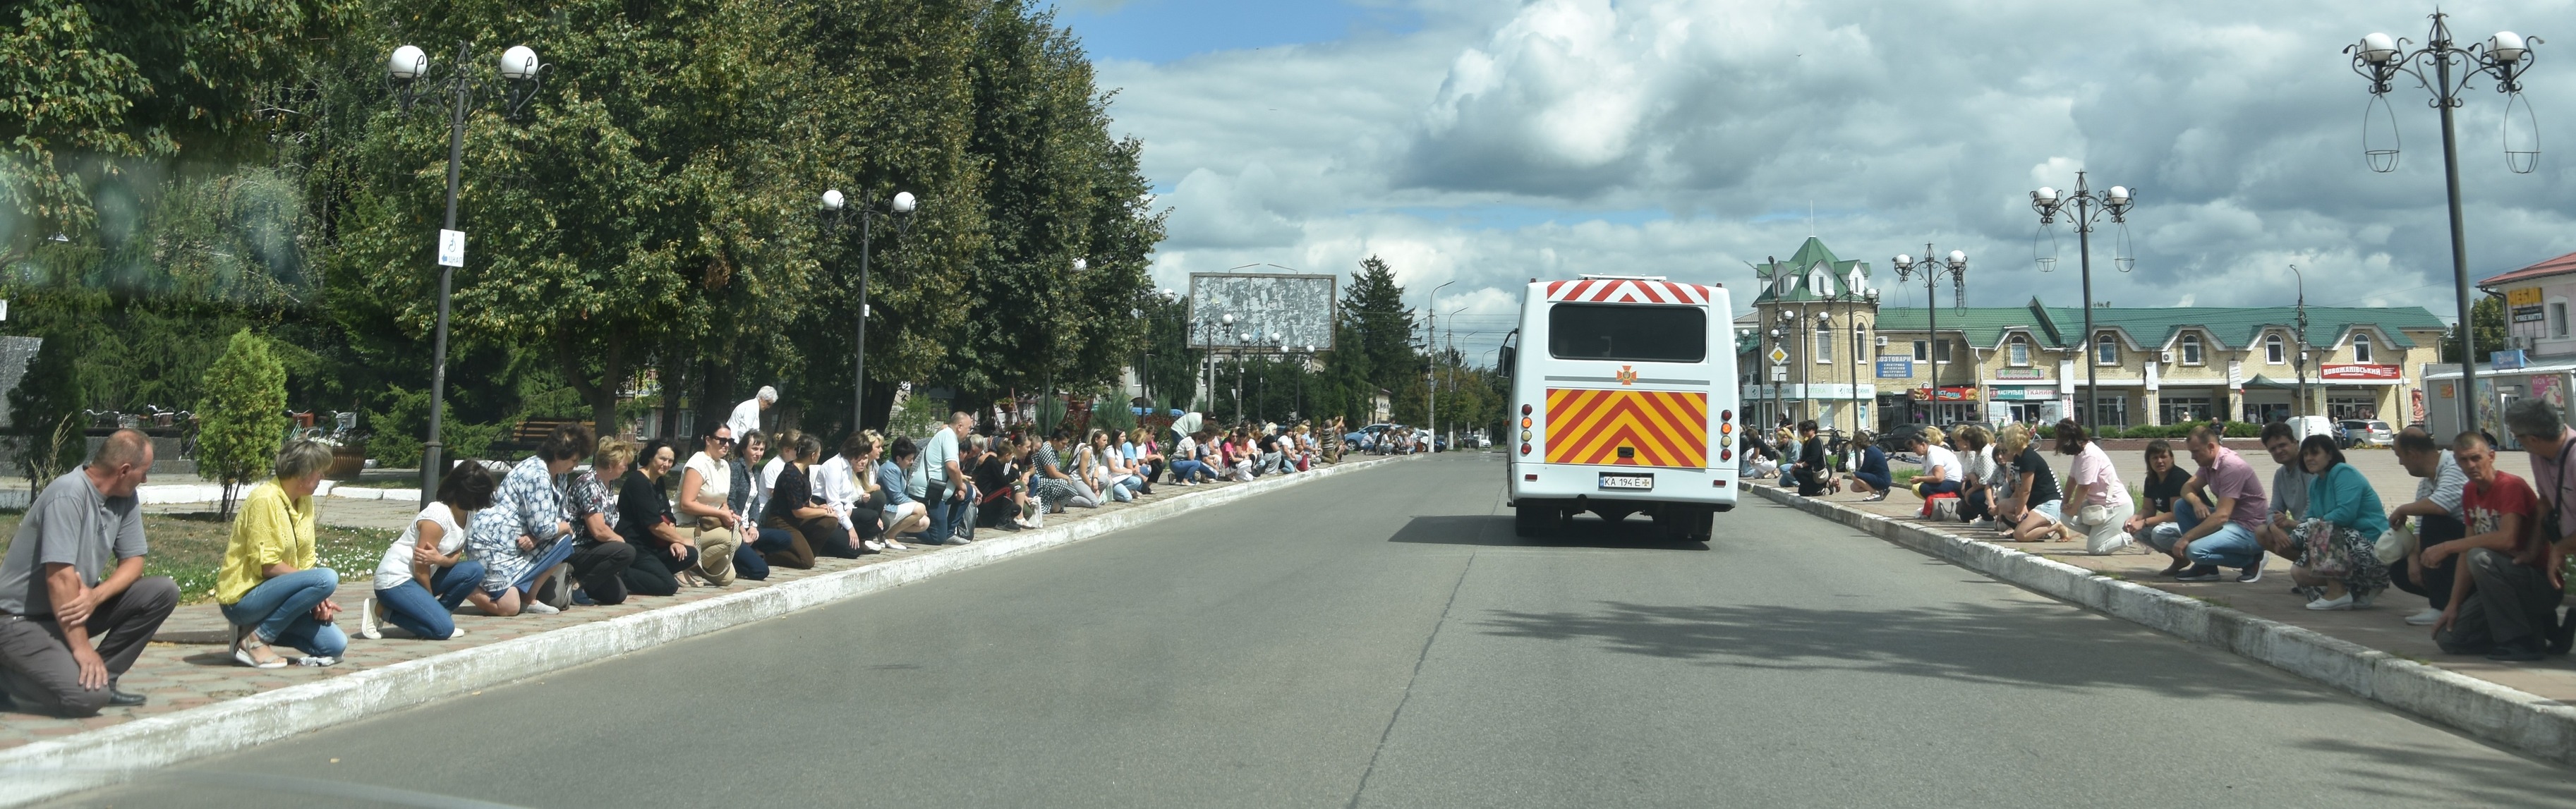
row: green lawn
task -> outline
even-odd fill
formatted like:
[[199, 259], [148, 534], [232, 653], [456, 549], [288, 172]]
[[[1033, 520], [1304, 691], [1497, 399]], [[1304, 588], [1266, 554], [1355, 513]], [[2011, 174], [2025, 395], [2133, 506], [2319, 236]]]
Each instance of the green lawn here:
[[[194, 602], [211, 599], [216, 576], [230, 532], [230, 525], [211, 513], [145, 515], [145, 535], [151, 551], [146, 556], [145, 575], [165, 575], [173, 577], [185, 601]], [[343, 578], [366, 577], [386, 548], [401, 534], [396, 530], [334, 527], [325, 525], [317, 528], [317, 557], [322, 565], [340, 572]], [[0, 553], [4, 553], [16, 533], [24, 512], [0, 512]]]

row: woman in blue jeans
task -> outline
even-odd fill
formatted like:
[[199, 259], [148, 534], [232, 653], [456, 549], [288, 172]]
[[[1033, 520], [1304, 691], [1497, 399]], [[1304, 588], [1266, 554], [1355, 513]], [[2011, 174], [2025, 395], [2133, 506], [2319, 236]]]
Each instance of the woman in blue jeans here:
[[315, 550], [316, 515], [312, 495], [332, 460], [332, 450], [318, 440], [302, 439], [289, 442], [276, 457], [273, 479], [253, 488], [240, 506], [218, 575], [216, 596], [221, 613], [235, 628], [232, 653], [238, 663], [258, 668], [280, 668], [290, 661], [268, 648], [275, 643], [302, 650], [306, 655], [293, 661], [304, 666], [334, 665], [346, 649], [347, 637], [332, 621], [341, 607], [330, 599], [340, 582], [338, 572], [318, 565]]
[[455, 626], [450, 612], [470, 598], [491, 612], [489, 598], [481, 593], [479, 585], [486, 571], [484, 565], [466, 556], [467, 527], [471, 514], [490, 507], [498, 484], [488, 469], [479, 463], [461, 464], [441, 481], [437, 501], [424, 508], [384, 554], [374, 576], [373, 599], [361, 608], [361, 637], [380, 639], [379, 622], [389, 622], [425, 640], [447, 640], [465, 634]]

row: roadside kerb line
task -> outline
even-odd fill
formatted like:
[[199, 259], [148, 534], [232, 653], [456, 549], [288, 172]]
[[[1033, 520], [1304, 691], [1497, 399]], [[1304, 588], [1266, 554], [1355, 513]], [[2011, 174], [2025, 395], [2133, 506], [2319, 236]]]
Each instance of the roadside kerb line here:
[[1085, 540], [1203, 508], [1413, 457], [1395, 456], [1347, 462], [1318, 470], [1194, 492], [1046, 528], [1013, 533], [989, 531], [972, 544], [943, 547], [927, 553], [384, 666], [0, 751], [0, 807], [21, 805], [118, 782], [150, 769], [244, 749], [255, 745], [603, 660], [611, 657]]
[[1994, 543], [1963, 538], [1916, 523], [1800, 496], [1776, 487], [1753, 486], [1761, 496], [1998, 579], [2204, 645], [2216, 647], [2447, 726], [2498, 746], [2560, 764], [2576, 764], [2576, 708], [2513, 688], [2411, 660], [2320, 633], [2163, 590], [2118, 579]]

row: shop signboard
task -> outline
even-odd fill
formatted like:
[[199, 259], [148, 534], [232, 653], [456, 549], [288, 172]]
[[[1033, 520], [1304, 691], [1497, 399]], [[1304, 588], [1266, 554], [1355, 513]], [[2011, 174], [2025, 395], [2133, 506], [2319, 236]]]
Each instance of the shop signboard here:
[[[1978, 399], [1975, 387], [1943, 387], [1938, 389], [1938, 400], [1947, 402], [1954, 401], [1974, 401]], [[1909, 391], [1914, 401], [1925, 401], [1934, 396], [1929, 389], [1917, 388]]]
[[2352, 364], [2327, 364], [2322, 367], [2321, 378], [2328, 381], [2343, 380], [2396, 380], [2401, 378], [2400, 366], [2392, 364], [2376, 364], [2354, 363]]
[[1880, 359], [1876, 361], [1876, 376], [1881, 379], [1902, 378], [1912, 378], [1912, 360], [1900, 358], [1898, 359]]
[[2493, 369], [2498, 371], [2517, 370], [2527, 366], [2527, 357], [2525, 351], [2521, 349], [2491, 351], [2491, 362]]
[[2539, 322], [2545, 319], [2543, 306], [2544, 298], [2541, 288], [2535, 286], [2508, 290], [2506, 295], [2507, 303], [2511, 310], [2511, 320], [2516, 323]]
[[2054, 390], [2046, 387], [2006, 386], [1995, 386], [1990, 397], [1995, 401], [2050, 401], [2058, 398]]
[[2039, 368], [2005, 368], [1997, 370], [1994, 374], [1994, 378], [2001, 380], [2043, 380], [2047, 378], [2045, 372]]

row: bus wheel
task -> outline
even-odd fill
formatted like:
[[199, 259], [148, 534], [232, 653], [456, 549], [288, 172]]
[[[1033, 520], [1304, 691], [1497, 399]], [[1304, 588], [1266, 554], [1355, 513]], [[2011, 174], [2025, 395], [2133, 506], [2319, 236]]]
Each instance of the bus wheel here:
[[1515, 535], [1521, 537], [1544, 537], [1553, 533], [1561, 510], [1557, 507], [1530, 500], [1522, 500], [1515, 507]]
[[1689, 541], [1709, 542], [1713, 535], [1714, 511], [1705, 510], [1696, 512], [1685, 519]]

